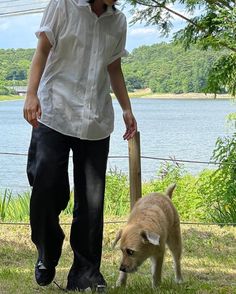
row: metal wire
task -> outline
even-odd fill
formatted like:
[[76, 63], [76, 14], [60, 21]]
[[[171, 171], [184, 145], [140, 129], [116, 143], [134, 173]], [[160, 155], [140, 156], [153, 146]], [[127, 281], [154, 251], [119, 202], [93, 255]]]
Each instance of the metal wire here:
[[[29, 9], [35, 9], [40, 8], [38, 7], [36, 8], [32, 7], [33, 5], [32, 1], [31, 3], [17, 4], [17, 7], [26, 7], [31, 6], [32, 8]], [[3, 9], [16, 8], [16, 5], [10, 5], [2, 6], [0, 5], [0, 8]], [[14, 10], [12, 11], [8, 11], [11, 13], [17, 12], [19, 10]], [[48, 1], [44, 2], [46, 1], [42, 1], [41, 4], [45, 4], [49, 2]], [[13, 2], [11, 2], [11, 4], [15, 3]], [[1, 5], [2, 3], [0, 2]], [[41, 8], [41, 5], [40, 7]]]
[[[201, 164], [214, 165], [218, 165], [222, 164], [220, 162], [206, 161], [189, 160], [183, 159], [169, 158], [155, 157], [145, 156], [141, 156], [141, 159], [146, 159], [162, 161], [178, 162], [183, 163], [188, 163]], [[0, 152], [0, 155], [20, 156], [27, 156], [27, 154], [26, 153], [8, 152]], [[112, 156], [108, 156], [108, 158], [113, 159], [126, 159], [130, 157], [128, 156], [116, 156], [110, 155]], [[223, 164], [230, 165], [236, 165], [236, 162], [231, 162], [233, 163], [225, 163]]]
[[7, 0], [8, 1], [1, 1], [0, 4], [0, 12], [1, 10], [0, 17], [2, 17], [15, 16], [28, 14], [41, 13], [44, 11], [49, 1], [50, 0], [33, 1], [29, 1], [15, 0], [11, 1]]
[[[3, 1], [0, 1], [0, 4], [10, 3], [13, 4], [15, 2], [24, 2], [21, 0], [7, 0]], [[40, 3], [45, 1], [49, 2], [49, 0], [34, 1], [31, 0], [30, 2], [33, 3], [31, 2], [36, 2]]]
[[39, 13], [43, 12], [45, 8], [38, 8], [36, 9], [32, 9], [19, 11], [13, 12], [0, 13], [0, 17], [4, 17], [9, 16], [9, 17], [11, 16], [24, 15], [28, 14]]

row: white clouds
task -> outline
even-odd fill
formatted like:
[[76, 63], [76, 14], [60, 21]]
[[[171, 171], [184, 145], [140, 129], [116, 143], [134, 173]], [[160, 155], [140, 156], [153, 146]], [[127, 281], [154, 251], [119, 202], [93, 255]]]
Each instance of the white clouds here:
[[127, 41], [127, 42], [126, 46], [128, 51], [130, 52], [135, 48], [145, 45], [151, 45], [159, 42], [168, 41], [168, 39], [161, 37], [157, 28], [153, 26], [144, 26], [141, 25], [137, 26], [133, 26], [128, 28]]
[[36, 14], [30, 14], [32, 15], [17, 16], [11, 17], [7, 17], [0, 19], [0, 48], [6, 49], [9, 48], [31, 48], [36, 46], [37, 40], [34, 33], [36, 29], [39, 25], [42, 15]]
[[152, 27], [141, 27], [137, 28], [131, 28], [128, 33], [128, 35], [133, 36], [145, 36], [155, 34], [159, 33], [158, 32], [158, 30], [156, 28]]
[[7, 22], [1, 21], [0, 24], [0, 32], [7, 31], [9, 27], [9, 23]]

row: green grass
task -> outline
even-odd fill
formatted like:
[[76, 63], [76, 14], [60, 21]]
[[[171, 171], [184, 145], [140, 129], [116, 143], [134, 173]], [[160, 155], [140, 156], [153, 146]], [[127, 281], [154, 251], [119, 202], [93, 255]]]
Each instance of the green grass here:
[[[199, 294], [210, 293], [236, 293], [236, 266], [235, 262], [236, 250], [236, 227], [202, 226], [182, 224], [184, 250], [182, 264], [183, 269], [184, 283], [177, 286], [173, 281], [173, 273], [171, 257], [168, 250], [163, 271], [163, 282], [158, 291], [151, 290], [151, 281], [150, 266], [148, 262], [143, 265], [138, 273], [130, 275], [126, 289], [113, 288], [118, 275], [120, 253], [119, 249], [112, 249], [111, 245], [119, 228], [123, 225], [106, 223], [105, 229], [102, 271], [108, 283], [108, 293], [115, 293], [119, 294], [126, 293], [195, 293]], [[34, 264], [37, 258], [35, 248], [30, 240], [30, 226], [0, 224], [0, 294], [63, 293], [54, 283], [47, 287], [40, 288], [34, 281]], [[197, 187], [208, 178], [208, 172], [206, 171], [196, 178], [168, 168], [162, 170], [170, 175], [161, 180], [143, 184], [143, 194], [153, 191], [164, 191], [170, 182], [177, 182], [177, 187], [173, 200], [178, 208], [182, 220], [197, 221], [205, 220], [206, 210], [204, 198], [200, 197], [197, 192]], [[110, 171], [107, 177], [107, 183], [105, 207], [106, 219], [115, 221], [126, 219], [129, 211], [129, 188], [127, 177], [117, 171]], [[25, 193], [16, 197], [8, 189], [0, 193], [0, 220], [9, 222], [28, 221], [29, 209], [29, 193]], [[58, 266], [55, 280], [61, 287], [65, 287], [67, 274], [72, 262], [72, 254], [69, 243], [69, 234], [70, 226], [62, 225], [66, 235], [63, 249], [63, 253]], [[71, 199], [67, 209], [61, 214], [61, 221], [70, 223], [73, 205]]]
[[[118, 271], [120, 256], [120, 252], [118, 248], [112, 249], [111, 245], [117, 230], [123, 225], [117, 224], [105, 224], [105, 230], [102, 266], [102, 271], [108, 283], [108, 293], [114, 293], [118, 294], [127, 293], [195, 293], [199, 294], [210, 293], [226, 293], [231, 294], [236, 293], [236, 266], [235, 262], [236, 250], [235, 246], [236, 236], [236, 228], [230, 227], [220, 228], [216, 226], [204, 226], [182, 225], [182, 231], [184, 247], [182, 262], [182, 266], [184, 283], [180, 285], [176, 285], [173, 280], [172, 258], [167, 250], [163, 271], [163, 282], [158, 290], [152, 290], [151, 285], [151, 281], [150, 266], [148, 261], [140, 267], [138, 272], [129, 276], [127, 287], [126, 289], [113, 287], [118, 276]], [[53, 283], [46, 287], [39, 287], [34, 280], [34, 265], [36, 258], [36, 251], [30, 240], [30, 230], [28, 226], [6, 225], [0, 225], [0, 294], [7, 294], [58, 293], [64, 293]], [[66, 236], [64, 244], [62, 256], [59, 263], [55, 280], [61, 287], [65, 287], [66, 283], [67, 274], [72, 261], [72, 254], [69, 243], [69, 232], [70, 226], [62, 225]], [[63, 221], [68, 221], [68, 219], [63, 219]]]
[[2, 193], [0, 190], [0, 221], [27, 221], [29, 217], [30, 192], [26, 192], [22, 194], [13, 195], [12, 191], [7, 189], [5, 189]]

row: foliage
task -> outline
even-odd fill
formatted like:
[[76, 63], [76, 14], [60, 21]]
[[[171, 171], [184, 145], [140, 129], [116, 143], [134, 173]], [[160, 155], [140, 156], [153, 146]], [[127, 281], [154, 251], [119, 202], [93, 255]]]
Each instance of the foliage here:
[[[197, 194], [197, 187], [196, 183], [199, 179], [198, 176], [193, 176], [187, 173], [186, 172], [183, 167], [175, 163], [164, 163], [161, 167], [157, 174], [157, 178], [151, 182], [143, 183], [143, 195], [152, 192], [164, 192], [170, 183], [176, 183], [177, 187], [173, 199], [174, 202], [179, 211], [182, 220], [198, 221], [203, 220], [206, 214], [204, 208], [204, 203], [200, 203], [202, 198]], [[116, 170], [110, 170], [107, 175], [106, 184], [105, 207], [105, 215], [110, 216], [127, 216], [130, 210], [129, 185], [127, 176], [121, 172]], [[6, 190], [4, 194], [0, 196], [0, 215], [2, 221], [24, 221], [28, 220], [29, 214], [29, 193], [13, 196], [10, 191]], [[73, 192], [72, 190], [69, 203], [62, 215], [72, 215], [73, 209]]]
[[0, 86], [0, 95], [9, 95], [10, 92], [9, 89], [1, 85]]
[[30, 195], [29, 193], [25, 193], [21, 195], [19, 195], [13, 196], [12, 192], [10, 190], [6, 189], [3, 193], [3, 195], [0, 194], [0, 220], [3, 221], [7, 220], [22, 221], [28, 220], [29, 214], [29, 205]]
[[161, 93], [175, 93], [204, 92], [207, 82], [206, 78], [210, 69], [215, 61], [224, 53], [222, 52], [215, 52], [210, 49], [205, 52], [198, 49], [197, 46], [193, 46], [189, 51], [185, 52], [182, 49], [180, 45], [162, 43], [149, 46], [142, 46], [134, 50], [128, 57], [123, 60], [123, 68], [124, 74], [129, 91], [140, 88], [150, 88], [152, 92]]
[[[148, 24], [156, 25], [160, 30], [163, 35], [168, 35], [172, 27], [173, 16], [176, 16], [186, 21], [186, 26], [174, 34], [174, 39], [182, 43], [186, 49], [191, 47], [192, 44], [198, 44], [199, 47], [205, 50], [210, 47], [216, 50], [223, 49], [227, 50], [226, 56], [221, 60], [214, 64], [210, 75], [208, 87], [206, 87], [206, 91], [215, 91], [217, 94], [223, 88], [228, 89], [233, 96], [235, 92], [236, 83], [235, 79], [236, 47], [235, 41], [236, 33], [236, 10], [235, 1], [231, 0], [227, 1], [223, 0], [214, 1], [210, 0], [166, 0], [162, 1], [156, 0], [126, 0], [134, 6], [132, 13], [133, 15], [132, 23], [140, 22], [144, 21]], [[233, 68], [232, 76], [229, 73], [229, 68]], [[184, 14], [181, 10], [185, 10]], [[220, 77], [224, 77], [223, 81]], [[224, 64], [223, 68], [220, 67]]]
[[6, 89], [9, 91], [9, 87], [19, 86], [26, 85], [27, 81], [27, 78], [30, 66], [31, 61], [34, 53], [34, 49], [9, 49], [5, 50], [0, 48], [0, 88], [1, 95], [11, 94], [9, 93], [2, 93], [1, 88]]
[[231, 113], [226, 116], [226, 120], [227, 126], [228, 128], [233, 130], [234, 132], [236, 128], [236, 113], [234, 112], [235, 113]]
[[236, 94], [236, 54], [232, 54], [228, 55], [224, 55], [219, 58], [214, 64], [209, 72], [208, 83], [206, 90], [210, 92], [217, 93], [224, 91], [225, 87], [234, 97]]
[[[170, 184], [176, 183], [176, 188], [173, 195], [173, 201], [179, 212], [182, 221], [210, 221], [224, 223], [236, 222], [236, 201], [235, 197], [236, 191], [236, 165], [231, 163], [235, 162], [236, 154], [236, 142], [235, 137], [232, 139], [218, 139], [217, 146], [214, 155], [215, 160], [221, 162], [220, 166], [218, 170], [204, 170], [195, 176], [188, 173], [183, 166], [174, 161], [170, 162], [164, 162], [158, 171], [156, 178], [148, 182], [143, 183], [143, 196], [151, 192], [164, 192]], [[105, 206], [105, 216], [127, 216], [130, 210], [129, 188], [128, 177], [118, 170], [110, 170], [107, 175], [106, 185]], [[28, 220], [29, 214], [29, 193], [17, 196], [13, 196], [11, 191], [6, 190], [0, 197], [0, 220], [5, 221], [24, 221]], [[63, 214], [71, 216], [73, 212], [73, 192], [72, 190], [69, 203]]]
[[176, 183], [176, 188], [173, 194], [173, 201], [179, 213], [180, 217], [182, 221], [207, 221], [207, 216], [206, 212], [208, 207], [205, 204], [204, 200], [198, 192], [199, 187], [206, 178], [206, 181], [210, 172], [209, 170], [207, 174], [203, 172], [198, 175], [194, 176], [188, 173], [187, 172], [182, 164], [179, 164], [173, 160], [172, 162], [164, 162], [157, 173], [157, 178], [150, 183], [143, 185], [143, 190], [144, 194], [152, 192], [164, 192], [171, 183]]
[[0, 220], [4, 221], [6, 216], [6, 212], [8, 209], [10, 200], [11, 200], [12, 193], [8, 190], [5, 190], [3, 194], [0, 198]]
[[106, 185], [105, 206], [105, 213], [108, 215], [113, 215], [120, 216], [125, 215], [129, 212], [130, 208], [129, 199], [129, 185], [127, 176], [120, 171], [116, 170], [110, 170], [107, 175], [106, 180]]
[[236, 223], [236, 197], [235, 199], [236, 191], [236, 133], [234, 133], [232, 137], [228, 136], [229, 137], [218, 138], [212, 159], [219, 163], [219, 167], [209, 177], [207, 181], [199, 188], [199, 192], [202, 196], [206, 202], [208, 206], [207, 214], [211, 220], [219, 223]]

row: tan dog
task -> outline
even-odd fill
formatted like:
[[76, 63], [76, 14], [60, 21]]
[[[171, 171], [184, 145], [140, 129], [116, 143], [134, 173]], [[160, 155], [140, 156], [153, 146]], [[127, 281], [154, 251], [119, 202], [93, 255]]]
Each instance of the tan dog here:
[[177, 283], [182, 283], [181, 266], [180, 261], [182, 248], [180, 226], [179, 216], [171, 200], [173, 191], [176, 185], [172, 184], [167, 188], [166, 195], [159, 193], [152, 193], [138, 200], [132, 210], [127, 223], [125, 227], [118, 233], [114, 242], [114, 247], [120, 238], [120, 248], [122, 252], [122, 259], [120, 267], [120, 274], [116, 284], [118, 286], [126, 285], [127, 277], [127, 273], [135, 272], [142, 263], [148, 258], [150, 258], [152, 262], [152, 286], [155, 287], [161, 282], [161, 273], [165, 250], [165, 244], [167, 244], [173, 256], [175, 271], [175, 279]]

